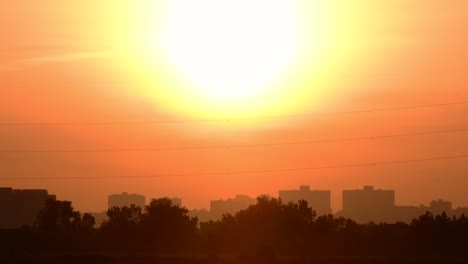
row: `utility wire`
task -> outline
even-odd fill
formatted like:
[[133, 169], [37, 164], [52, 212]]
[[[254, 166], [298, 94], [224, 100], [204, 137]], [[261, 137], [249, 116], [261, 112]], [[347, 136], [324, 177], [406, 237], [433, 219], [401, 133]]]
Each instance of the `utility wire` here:
[[242, 144], [238, 144], [219, 146], [214, 146], [176, 147], [141, 148], [126, 148], [104, 149], [73, 149], [53, 150], [49, 149], [37, 150], [0, 150], [0, 153], [40, 153], [81, 153], [104, 152], [129, 152], [152, 151], [179, 150], [191, 150], [214, 149], [242, 148], [249, 147], [273, 146], [288, 145], [293, 145], [317, 143], [336, 142], [350, 141], [369, 140], [403, 137], [451, 133], [464, 132], [468, 132], [468, 129], [455, 129], [451, 130], [444, 130], [424, 132], [406, 133], [399, 134], [381, 135], [366, 137], [360, 137], [344, 138], [320, 140], [312, 140], [298, 141], [282, 142], [262, 143]]
[[362, 167], [366, 167], [384, 165], [401, 164], [434, 161], [468, 158], [468, 154], [466, 155], [461, 155], [438, 157], [415, 159], [376, 162], [338, 165], [326, 166], [296, 168], [278, 169], [256, 170], [252, 170], [228, 172], [195, 173], [179, 174], [166, 174], [150, 175], [106, 176], [94, 176], [82, 177], [78, 176], [64, 177], [0, 177], [0, 180], [76, 180], [99, 179], [116, 179], [125, 178], [129, 179], [134, 178], [153, 178], [176, 177], [206, 176], [221, 175], [255, 174], [266, 173], [289, 172], [315, 170], [343, 168]]
[[457, 105], [463, 105], [468, 104], [468, 101], [461, 101], [457, 102], [439, 103], [433, 104], [419, 105], [398, 107], [378, 108], [363, 110], [342, 111], [330, 112], [324, 112], [304, 114], [288, 115], [265, 116], [249, 117], [237, 117], [229, 118], [231, 117], [212, 119], [197, 119], [165, 120], [143, 121], [133, 121], [111, 122], [58, 122], [16, 123], [0, 123], [0, 126], [82, 126], [105, 125], [127, 125], [150, 124], [177, 123], [215, 122], [225, 122], [247, 120], [274, 119], [297, 118], [327, 115], [352, 114], [363, 113], [383, 112], [388, 111], [407, 110], [411, 109], [426, 108], [441, 107]]

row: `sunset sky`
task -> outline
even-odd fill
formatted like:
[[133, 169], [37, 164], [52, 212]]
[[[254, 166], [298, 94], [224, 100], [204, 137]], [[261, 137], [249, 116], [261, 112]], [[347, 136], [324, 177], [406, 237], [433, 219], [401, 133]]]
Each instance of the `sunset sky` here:
[[[149, 197], [178, 196], [189, 209], [208, 208], [210, 200], [245, 194], [255, 197], [261, 194], [277, 196], [280, 189], [294, 189], [301, 185], [311, 185], [312, 189], [331, 189], [333, 211], [341, 209], [341, 190], [360, 188], [364, 185], [396, 190], [396, 203], [402, 205], [417, 205], [441, 198], [452, 201], [455, 206], [468, 206], [468, 157], [396, 164], [316, 169], [323, 167], [425, 159], [468, 155], [468, 0], [315, 1], [307, 0], [202, 0], [198, 1], [168, 0], [101, 1], [17, 0], [0, 2], [0, 186], [19, 188], [45, 188], [62, 200], [71, 200], [77, 209], [84, 211], [103, 211], [106, 207], [108, 194], [121, 192], [140, 193]], [[393, 137], [382, 137], [400, 134], [419, 134]], [[359, 140], [333, 140], [364, 138]]]

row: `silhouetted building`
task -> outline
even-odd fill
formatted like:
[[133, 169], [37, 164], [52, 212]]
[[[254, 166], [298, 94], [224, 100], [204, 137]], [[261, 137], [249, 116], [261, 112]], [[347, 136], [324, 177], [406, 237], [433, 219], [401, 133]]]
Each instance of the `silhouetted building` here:
[[465, 215], [463, 216], [468, 217], [468, 207], [459, 207], [454, 210], [453, 209], [453, 213], [457, 216]]
[[205, 209], [193, 209], [195, 210], [190, 210], [188, 214], [191, 217], [196, 217], [198, 218], [198, 222], [199, 224], [202, 222], [207, 222], [212, 219], [210, 211], [209, 211]]
[[51, 199], [56, 199], [55, 195], [49, 195], [47, 190], [34, 189], [24, 190], [20, 190], [9, 188], [0, 188], [0, 228], [18, 228], [25, 225], [33, 225], [39, 212], [44, 209], [46, 200]]
[[107, 211], [102, 211], [104, 212], [92, 213], [91, 214], [95, 219], [95, 223], [94, 227], [96, 228], [100, 228], [103, 222], [108, 221], [109, 219], [109, 217], [107, 215]]
[[307, 204], [312, 207], [312, 209], [316, 211], [318, 215], [328, 214], [332, 213], [331, 204], [331, 191], [325, 190], [310, 190], [310, 186], [300, 186], [299, 190], [279, 190], [279, 196], [284, 203], [295, 202], [295, 203], [301, 200], [305, 200], [309, 203]]
[[452, 202], [439, 199], [440, 200], [435, 200], [430, 203], [430, 206], [429, 211], [433, 213], [438, 215], [443, 213], [444, 212], [447, 214], [452, 214]]
[[182, 207], [182, 200], [179, 198], [176, 197], [172, 198], [168, 198], [171, 200], [172, 204], [172, 205]]
[[341, 213], [342, 215], [353, 219], [358, 222], [365, 223], [372, 221], [377, 222], [388, 222], [393, 221], [393, 212], [395, 209], [395, 190], [377, 190], [372, 186], [364, 186], [363, 190], [343, 190], [343, 209]]
[[[157, 198], [151, 198], [149, 202], [150, 204], [151, 200], [156, 199], [162, 198], [170, 200], [173, 206], [183, 207], [182, 206], [182, 199], [177, 197], [169, 198], [171, 197], [161, 197]], [[145, 208], [143, 207], [142, 207], [143, 209]]]
[[212, 219], [216, 220], [221, 218], [223, 214], [227, 213], [234, 214], [242, 210], [247, 209], [251, 205], [256, 204], [256, 199], [251, 198], [245, 195], [238, 195], [234, 198], [225, 200], [215, 200], [210, 202], [210, 211]]
[[418, 218], [420, 215], [424, 213], [424, 211], [422, 211], [420, 207], [414, 206], [395, 206], [391, 214], [387, 219], [387, 223], [402, 222], [409, 223], [414, 219]]
[[139, 207], [144, 208], [146, 203], [146, 199], [145, 196], [137, 194], [129, 194], [125, 192], [121, 194], [117, 194], [109, 195], [108, 198], [108, 207], [109, 209], [115, 207], [123, 207], [132, 205], [132, 204]]

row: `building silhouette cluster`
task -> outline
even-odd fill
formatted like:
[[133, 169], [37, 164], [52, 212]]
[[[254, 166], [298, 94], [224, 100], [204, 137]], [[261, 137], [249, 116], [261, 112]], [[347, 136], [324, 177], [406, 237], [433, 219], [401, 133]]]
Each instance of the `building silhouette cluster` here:
[[377, 223], [384, 222], [388, 223], [403, 222], [409, 222], [426, 212], [430, 212], [434, 214], [441, 214], [444, 212], [448, 215], [468, 215], [468, 207], [453, 209], [451, 202], [442, 200], [435, 200], [431, 202], [429, 206], [419, 205], [421, 206], [404, 206], [395, 204], [395, 190], [386, 190], [376, 189], [372, 186], [364, 186], [363, 189], [353, 190], [344, 190], [342, 195], [343, 209], [335, 215], [350, 218], [359, 223], [366, 223], [373, 222]]
[[[199, 210], [191, 210], [189, 215], [198, 217], [200, 222], [203, 222], [211, 220], [215, 221], [221, 219], [224, 214], [231, 214], [233, 215], [238, 212], [246, 209], [250, 206], [256, 204], [257, 199], [244, 195], [236, 195], [235, 197], [224, 200], [214, 200], [210, 202], [210, 210], [203, 209]], [[284, 203], [295, 202], [302, 200], [306, 200], [311, 207], [320, 215], [328, 214], [332, 213], [331, 204], [331, 191], [325, 190], [311, 190], [309, 186], [303, 185], [305, 186], [300, 186], [299, 190], [279, 190], [279, 196]]]
[[[389, 223], [404, 222], [408, 223], [412, 220], [425, 213], [430, 212], [434, 214], [440, 214], [444, 212], [448, 215], [455, 215], [459, 216], [463, 214], [468, 215], [468, 207], [464, 207], [453, 209], [451, 202], [442, 200], [435, 200], [431, 202], [429, 206], [407, 206], [395, 204], [395, 190], [386, 190], [376, 189], [372, 186], [364, 186], [363, 189], [351, 190], [343, 190], [342, 195], [342, 210], [335, 212], [335, 216], [340, 216], [352, 219], [358, 223], [366, 223], [373, 222], [377, 223], [384, 222]], [[297, 190], [279, 190], [279, 197], [283, 203], [296, 202], [300, 200], [305, 200], [316, 211], [317, 215], [325, 215], [332, 214], [331, 203], [331, 190], [311, 190], [310, 186], [304, 185]], [[222, 215], [227, 214], [234, 214], [256, 203], [256, 199], [243, 195], [237, 195], [236, 197], [225, 200], [215, 200], [210, 202], [210, 210], [203, 209], [190, 211], [190, 215], [198, 217], [200, 222], [205, 222], [211, 220], [215, 221], [221, 219]]]
[[[381, 222], [391, 223], [400, 222], [408, 222], [427, 212], [438, 214], [444, 212], [448, 215], [468, 215], [468, 207], [454, 209], [451, 202], [442, 200], [434, 200], [427, 206], [404, 206], [395, 204], [395, 191], [376, 189], [372, 186], [364, 186], [363, 189], [351, 190], [343, 190], [342, 195], [342, 210], [335, 212], [335, 216], [350, 218], [358, 223]], [[48, 190], [17, 190], [10, 188], [0, 188], [0, 229], [18, 228], [25, 225], [33, 225], [37, 215], [44, 207], [46, 200], [51, 199], [55, 200], [55, 195], [49, 195]], [[197, 217], [200, 222], [215, 221], [220, 220], [224, 214], [234, 214], [251, 206], [257, 203], [257, 199], [244, 195], [238, 195], [232, 198], [224, 200], [211, 200], [209, 209], [189, 210], [190, 217]], [[318, 215], [325, 215], [332, 214], [331, 203], [331, 190], [312, 190], [308, 185], [304, 185], [295, 190], [279, 190], [279, 197], [283, 203], [297, 202], [304, 199]], [[130, 194], [125, 192], [120, 194], [112, 194], [108, 196], [108, 209], [115, 207], [122, 207], [134, 205], [143, 209], [146, 205], [146, 196], [139, 194]], [[108, 219], [106, 211], [92, 214], [96, 221], [96, 227]], [[169, 198], [173, 205], [182, 207], [182, 200], [178, 198]]]
[[[139, 194], [130, 194], [125, 192], [118, 194], [112, 194], [108, 196], [108, 209], [116, 207], [129, 207], [133, 205], [140, 208], [144, 209], [147, 204], [146, 196]], [[100, 226], [104, 221], [108, 220], [107, 211], [103, 211], [101, 212], [96, 212], [91, 214], [95, 218], [96, 226]], [[175, 197], [170, 199], [173, 205], [177, 206], [182, 207], [182, 199]]]
[[[114, 207], [128, 207], [132, 205], [134, 205], [143, 209], [147, 203], [146, 202], [146, 198], [144, 195], [138, 194], [129, 194], [126, 192], [124, 192], [120, 194], [112, 194], [108, 196], [108, 209], [110, 209]], [[170, 199], [173, 205], [181, 207], [182, 205], [182, 201], [180, 198], [175, 197], [171, 198], [167, 198]]]

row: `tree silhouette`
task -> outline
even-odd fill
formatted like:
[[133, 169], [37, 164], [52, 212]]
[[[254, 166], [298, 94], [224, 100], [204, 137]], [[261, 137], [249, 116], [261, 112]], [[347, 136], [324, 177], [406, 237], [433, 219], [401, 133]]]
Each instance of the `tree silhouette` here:
[[169, 198], [162, 198], [160, 199], [154, 199], [145, 207], [145, 211], [141, 218], [141, 229], [143, 232], [145, 241], [152, 244], [158, 248], [169, 248], [177, 246], [180, 247], [185, 246], [186, 242], [191, 241], [194, 237], [197, 231], [198, 222], [198, 218], [192, 218], [188, 215], [189, 210], [184, 207], [174, 206]]
[[23, 228], [19, 230], [0, 230], [0, 250], [53, 250], [57, 252], [99, 252], [103, 250], [119, 253], [125, 252], [135, 254], [139, 251], [174, 253], [184, 251], [207, 253], [214, 256], [218, 253], [224, 253], [256, 256], [263, 259], [255, 262], [272, 262], [276, 254], [303, 256], [309, 255], [320, 256], [356, 255], [369, 256], [403, 256], [407, 255], [420, 256], [468, 256], [468, 218], [464, 215], [457, 217], [444, 213], [437, 215], [427, 212], [409, 223], [380, 223], [358, 224], [352, 220], [330, 215], [317, 216], [314, 210], [304, 200], [285, 204], [279, 199], [263, 196], [257, 198], [257, 203], [235, 214], [224, 214], [221, 220], [201, 223], [198, 230], [198, 219], [190, 217], [186, 208], [173, 205], [169, 198], [153, 199], [144, 209], [133, 205], [121, 208], [115, 207], [107, 211], [108, 220], [103, 223], [99, 230], [94, 229], [95, 219], [89, 214], [83, 214], [73, 209], [71, 202], [48, 200], [44, 209], [39, 214], [33, 228]]
[[82, 229], [87, 230], [92, 230], [94, 227], [96, 223], [95, 217], [88, 213], [86, 213], [82, 216], [82, 220], [81, 225]]
[[241, 211], [234, 215], [225, 214], [220, 221], [214, 222], [202, 223], [200, 227], [207, 244], [213, 249], [221, 250], [221, 248], [228, 249], [235, 249], [245, 251], [253, 250], [265, 254], [269, 251], [273, 252], [280, 248], [290, 251], [303, 251], [311, 232], [310, 225], [315, 221], [316, 213], [308, 205], [306, 201], [300, 201], [296, 203], [283, 204], [280, 199], [272, 198], [262, 196], [257, 198], [257, 203]]
[[43, 231], [49, 233], [66, 233], [76, 231], [82, 231], [83, 227], [89, 229], [89, 223], [94, 222], [94, 218], [88, 214], [86, 217], [86, 221], [87, 225], [83, 225], [80, 212], [74, 210], [70, 201], [59, 201], [50, 199], [46, 201], [45, 207], [39, 214], [36, 221], [36, 226], [38, 230]]
[[40, 240], [30, 244], [36, 247], [49, 249], [53, 248], [56, 250], [76, 250], [89, 243], [86, 243], [94, 238], [94, 225], [95, 221], [94, 217], [89, 214], [84, 214], [82, 217], [80, 212], [74, 210], [70, 201], [59, 201], [50, 199], [46, 201], [45, 207], [37, 216], [33, 230], [37, 231], [39, 235], [38, 238]]

